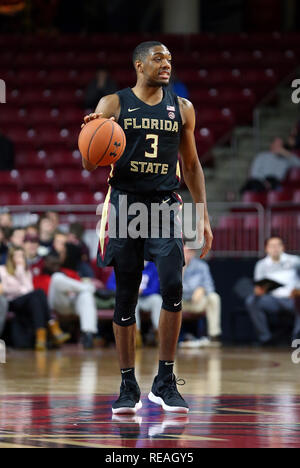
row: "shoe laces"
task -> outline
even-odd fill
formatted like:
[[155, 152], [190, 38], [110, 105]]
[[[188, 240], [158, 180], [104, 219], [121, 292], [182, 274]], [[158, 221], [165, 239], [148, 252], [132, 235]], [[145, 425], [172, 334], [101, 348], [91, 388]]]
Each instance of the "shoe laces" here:
[[184, 379], [180, 378], [178, 378], [173, 374], [170, 383], [168, 380], [170, 379], [166, 379], [165, 382], [164, 388], [162, 389], [162, 393], [164, 394], [168, 394], [168, 396], [173, 396], [173, 395], [178, 397], [178, 396], [182, 399], [183, 399], [179, 392], [177, 388], [177, 385], [182, 386], [186, 383]]

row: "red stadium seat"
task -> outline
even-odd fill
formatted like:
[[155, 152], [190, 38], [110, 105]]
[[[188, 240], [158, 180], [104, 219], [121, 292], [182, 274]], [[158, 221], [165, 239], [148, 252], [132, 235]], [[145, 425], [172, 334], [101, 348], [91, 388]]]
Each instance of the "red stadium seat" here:
[[21, 183], [20, 180], [20, 175], [19, 171], [15, 170], [11, 170], [13, 171], [0, 171], [0, 188], [1, 192], [8, 191], [8, 190], [13, 191], [17, 191], [19, 188]]
[[272, 205], [277, 204], [283, 202], [291, 201], [293, 197], [293, 195], [290, 189], [282, 189], [284, 190], [274, 191], [270, 191], [267, 195], [267, 205]]
[[242, 197], [242, 201], [245, 203], [259, 203], [264, 206], [266, 205], [266, 197], [267, 197], [266, 193], [262, 192], [254, 192], [248, 191], [250, 192], [244, 192], [244, 193]]
[[3, 207], [13, 205], [20, 205], [21, 203], [21, 194], [16, 192], [4, 191], [1, 190], [0, 193], [0, 203], [1, 207]]
[[92, 183], [91, 180], [91, 173], [84, 170], [80, 171], [77, 169], [71, 170], [73, 169], [61, 169], [57, 174], [57, 181], [58, 189], [62, 191], [66, 191], [72, 189], [76, 191], [89, 191]]
[[57, 149], [59, 150], [47, 151], [47, 159], [49, 168], [58, 169], [75, 169], [79, 170], [82, 169], [81, 156], [78, 150], [76, 151]]
[[21, 195], [21, 204], [24, 205], [56, 205], [57, 203], [57, 197], [56, 193], [52, 192], [35, 191], [33, 192], [23, 192]]
[[216, 109], [212, 109], [200, 108], [197, 113], [197, 117], [196, 121], [197, 127], [206, 127], [210, 129], [213, 133], [215, 135], [216, 141], [222, 137], [231, 133], [233, 129], [235, 123], [235, 119], [233, 114], [230, 109], [221, 109], [223, 110]]
[[207, 163], [208, 161], [213, 162], [213, 158], [210, 152], [215, 142], [214, 136], [212, 132], [207, 128], [201, 128], [196, 130], [195, 134], [195, 138], [197, 149], [198, 154], [202, 163]]
[[293, 195], [293, 202], [299, 204], [300, 204], [300, 188], [299, 190], [295, 190], [294, 194]]
[[46, 170], [46, 171], [38, 169], [33, 170], [33, 169], [28, 170], [24, 169], [24, 170], [20, 171], [20, 176], [22, 188], [25, 191], [31, 192], [36, 191], [53, 191], [56, 187], [57, 183], [56, 179], [56, 175], [53, 170]]
[[292, 169], [291, 169], [287, 177], [286, 183], [287, 187], [300, 187], [300, 168], [294, 168]]
[[98, 169], [91, 173], [91, 181], [93, 190], [97, 191], [98, 190], [102, 191], [107, 192], [108, 188], [108, 183], [107, 181], [112, 168], [108, 167], [99, 167]]
[[47, 155], [46, 155], [45, 151], [24, 150], [17, 153], [15, 157], [15, 165], [17, 169], [45, 169], [48, 165]]

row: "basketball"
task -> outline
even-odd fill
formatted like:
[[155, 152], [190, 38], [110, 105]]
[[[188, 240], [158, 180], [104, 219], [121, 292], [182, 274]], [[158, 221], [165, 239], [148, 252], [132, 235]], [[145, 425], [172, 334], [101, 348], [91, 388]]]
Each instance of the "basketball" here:
[[87, 123], [82, 129], [79, 135], [78, 143], [79, 149], [82, 155], [87, 161], [96, 166], [108, 166], [117, 162], [123, 153], [126, 145], [126, 138], [123, 130], [114, 120], [103, 118], [95, 119]]

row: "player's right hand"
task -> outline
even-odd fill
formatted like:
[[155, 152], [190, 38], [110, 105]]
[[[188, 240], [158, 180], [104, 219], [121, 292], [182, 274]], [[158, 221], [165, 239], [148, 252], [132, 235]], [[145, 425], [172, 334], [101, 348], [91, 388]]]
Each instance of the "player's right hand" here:
[[103, 115], [103, 113], [92, 113], [84, 117], [84, 122], [81, 126], [82, 129], [86, 123], [87, 124], [89, 121], [97, 119], [102, 117]]

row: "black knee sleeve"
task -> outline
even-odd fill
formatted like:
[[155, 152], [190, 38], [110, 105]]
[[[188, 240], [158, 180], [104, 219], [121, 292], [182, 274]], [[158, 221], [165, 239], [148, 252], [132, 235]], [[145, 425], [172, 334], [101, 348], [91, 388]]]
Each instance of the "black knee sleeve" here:
[[115, 271], [116, 277], [116, 299], [114, 315], [113, 321], [118, 325], [123, 327], [127, 327], [133, 325], [136, 321], [135, 316], [135, 312], [142, 275], [142, 272], [138, 273], [121, 272]]
[[182, 284], [181, 277], [179, 274], [178, 277], [171, 277], [167, 280], [165, 282], [161, 287], [161, 293], [163, 301], [162, 308], [165, 310], [172, 312], [180, 312], [182, 309]]

